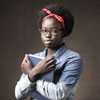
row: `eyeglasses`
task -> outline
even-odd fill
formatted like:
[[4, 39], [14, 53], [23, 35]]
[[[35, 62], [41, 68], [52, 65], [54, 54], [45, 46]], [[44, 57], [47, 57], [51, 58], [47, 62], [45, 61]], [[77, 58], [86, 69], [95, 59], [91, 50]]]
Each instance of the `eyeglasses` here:
[[40, 32], [44, 34], [51, 33], [51, 34], [56, 35], [63, 32], [63, 28], [58, 28], [60, 29], [54, 28], [52, 29], [47, 30], [49, 29], [39, 29]]

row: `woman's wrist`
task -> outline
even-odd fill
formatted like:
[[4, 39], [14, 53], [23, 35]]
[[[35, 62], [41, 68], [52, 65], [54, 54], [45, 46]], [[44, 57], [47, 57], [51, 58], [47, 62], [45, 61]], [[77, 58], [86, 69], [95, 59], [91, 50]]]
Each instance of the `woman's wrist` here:
[[29, 70], [28, 77], [31, 82], [36, 82], [40, 77], [40, 76], [35, 70], [31, 70], [30, 72]]

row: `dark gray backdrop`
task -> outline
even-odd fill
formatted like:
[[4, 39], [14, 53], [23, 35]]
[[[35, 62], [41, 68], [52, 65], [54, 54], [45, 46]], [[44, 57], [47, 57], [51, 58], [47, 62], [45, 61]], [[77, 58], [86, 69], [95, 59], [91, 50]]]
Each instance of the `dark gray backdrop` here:
[[0, 100], [15, 100], [14, 95], [14, 87], [21, 74], [20, 68], [20, 64], [25, 53], [39, 51], [42, 46], [39, 35], [38, 31], [36, 29], [36, 20], [35, 22], [36, 16], [35, 17], [37, 9], [38, 10], [45, 5], [51, 3], [57, 2], [62, 3], [72, 12], [75, 17], [75, 25], [73, 30], [73, 34], [67, 39], [66, 40], [68, 47], [72, 48], [74, 50], [78, 51], [81, 55], [84, 61], [84, 69], [78, 88], [76, 98], [76, 100], [100, 100], [100, 48], [100, 38], [99, 40], [100, 34], [100, 0], [0, 0]]

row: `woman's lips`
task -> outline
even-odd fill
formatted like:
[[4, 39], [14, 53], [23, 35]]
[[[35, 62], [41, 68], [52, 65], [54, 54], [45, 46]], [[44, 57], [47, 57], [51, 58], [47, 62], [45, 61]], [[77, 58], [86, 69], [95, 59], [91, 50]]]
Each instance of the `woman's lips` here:
[[45, 40], [45, 43], [51, 43], [53, 41], [51, 40]]

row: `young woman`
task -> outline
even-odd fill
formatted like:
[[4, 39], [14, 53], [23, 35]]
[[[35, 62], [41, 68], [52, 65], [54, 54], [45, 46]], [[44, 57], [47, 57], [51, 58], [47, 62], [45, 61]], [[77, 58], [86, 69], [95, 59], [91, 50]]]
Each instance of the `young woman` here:
[[[26, 54], [22, 62], [21, 67], [22, 73], [21, 77], [17, 83], [15, 87], [15, 95], [16, 99], [21, 100], [22, 100], [30, 95], [32, 100], [74, 100], [74, 91], [80, 77], [82, 67], [82, 63], [80, 55], [76, 52], [71, 50], [70, 49], [65, 47], [64, 38], [70, 35], [72, 31], [74, 22], [74, 19], [70, 12], [62, 6], [60, 5], [50, 5], [41, 9], [39, 13], [38, 27], [41, 34], [41, 39], [44, 45], [44, 50], [35, 54]], [[47, 74], [50, 73], [52, 74]], [[38, 58], [38, 62], [37, 60]], [[45, 77], [46, 75], [46, 79]]]

